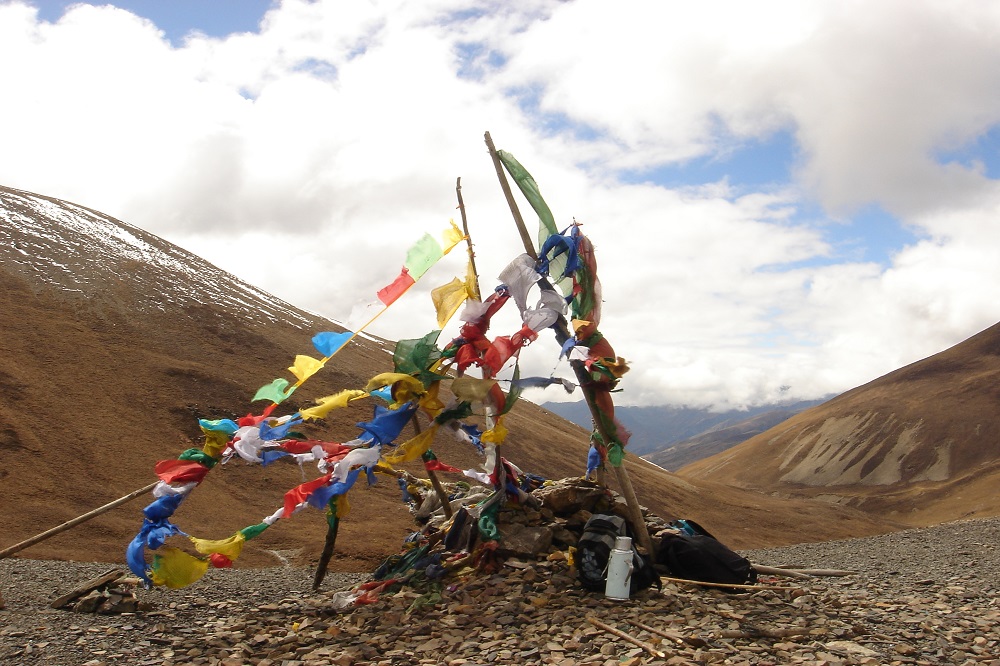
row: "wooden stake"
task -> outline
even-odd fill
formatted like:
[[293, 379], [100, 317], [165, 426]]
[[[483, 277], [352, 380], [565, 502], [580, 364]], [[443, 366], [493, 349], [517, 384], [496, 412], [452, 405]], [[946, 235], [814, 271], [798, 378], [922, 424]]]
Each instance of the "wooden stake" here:
[[735, 584], [706, 582], [694, 580], [668, 577], [661, 577], [660, 580], [668, 582], [718, 588], [733, 589], [760, 590], [782, 590], [789, 591], [797, 588], [788, 587], [786, 586]]
[[603, 630], [638, 646], [645, 650], [655, 657], [664, 659], [667, 655], [648, 642], [642, 641], [593, 617], [589, 616], [587, 619], [591, 624]]
[[[639, 503], [626, 468], [624, 464], [618, 467], [611, 465], [626, 501], [626, 505], [632, 525], [636, 532], [639, 543], [651, 557], [655, 552], [651, 538], [642, 515]], [[537, 255], [508, 183], [500, 160], [488, 130], [485, 134], [485, 141], [495, 166], [500, 183], [506, 197], [527, 254], [537, 260]], [[592, 392], [587, 388], [590, 377], [582, 361], [575, 359], [570, 362], [591, 413], [594, 426], [607, 445], [613, 440], [604, 429]], [[572, 337], [564, 316], [560, 315], [554, 327], [557, 341], [560, 347]]]
[[336, 516], [337, 507], [336, 506], [337, 500], [335, 495], [331, 500], [328, 506], [330, 511], [334, 513], [333, 521], [331, 524], [328, 518], [328, 529], [323, 550], [320, 557], [314, 577], [313, 586], [314, 591], [318, 590], [324, 578], [331, 558], [334, 550], [340, 521]]
[[813, 577], [809, 574], [795, 570], [786, 569], [754, 564], [754, 569], [760, 574], [782, 576], [800, 579], [808, 579]]
[[160, 482], [158, 481], [130, 493], [120, 498], [37, 535], [0, 551], [0, 560], [7, 557], [89, 520], [114, 508], [132, 500], [141, 495], [152, 490]]
[[[436, 474], [433, 470], [425, 470], [438, 497], [441, 502], [445, 517], [450, 519], [453, 514], [448, 496]], [[412, 417], [412, 421], [416, 434], [419, 435], [422, 431], [415, 412]], [[426, 463], [433, 458], [426, 452], [421, 455], [421, 459]]]
[[636, 620], [628, 620], [628, 622], [646, 631], [669, 639], [678, 644], [687, 644], [696, 647], [704, 647], [708, 645], [707, 641], [698, 637], [692, 637], [663, 630], [650, 626]]

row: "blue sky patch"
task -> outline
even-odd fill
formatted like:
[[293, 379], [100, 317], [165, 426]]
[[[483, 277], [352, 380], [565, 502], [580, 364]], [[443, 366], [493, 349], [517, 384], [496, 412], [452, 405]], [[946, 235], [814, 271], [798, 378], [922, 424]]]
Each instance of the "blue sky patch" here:
[[33, 4], [39, 8], [39, 18], [49, 22], [57, 22], [69, 6], [82, 3], [99, 6], [111, 4], [153, 21], [165, 34], [172, 44], [179, 45], [190, 31], [196, 30], [213, 37], [223, 37], [230, 34], [244, 32], [257, 32], [263, 16], [276, 0], [111, 0], [107, 1], [65, 0], [36, 0]]
[[727, 149], [679, 163], [666, 164], [649, 170], [623, 172], [620, 176], [623, 182], [635, 184], [649, 182], [671, 189], [717, 182], [728, 179], [729, 184], [739, 191], [747, 191], [788, 183], [792, 178], [792, 173], [798, 158], [798, 146], [792, 131], [784, 130], [770, 135], [764, 139], [734, 140], [730, 143], [723, 142]]

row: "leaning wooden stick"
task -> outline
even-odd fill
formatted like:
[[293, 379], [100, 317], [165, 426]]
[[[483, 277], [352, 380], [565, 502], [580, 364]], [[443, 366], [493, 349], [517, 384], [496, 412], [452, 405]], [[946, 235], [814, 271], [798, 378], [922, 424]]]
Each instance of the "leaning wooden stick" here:
[[629, 619], [628, 622], [646, 631], [671, 640], [678, 644], [687, 644], [696, 647], [704, 647], [708, 645], [707, 641], [702, 638], [683, 635], [659, 629], [643, 623], [639, 621]]
[[[448, 495], [434, 471], [426, 468], [427, 474], [437, 496], [441, 503], [444, 514], [446, 518], [450, 519], [453, 514]], [[412, 424], [417, 435], [421, 434], [422, 430], [416, 412], [412, 417]], [[425, 452], [421, 457], [422, 461], [426, 463], [433, 459], [431, 455]]]
[[28, 539], [0, 551], [0, 559], [2, 559], [89, 520], [114, 508], [132, 500], [141, 495], [152, 490], [160, 482], [158, 481], [134, 491], [120, 498]]
[[808, 579], [813, 577], [809, 574], [795, 570], [773, 567], [762, 565], [754, 564], [754, 569], [760, 574], [789, 577], [799, 579]]
[[660, 658], [665, 658], [666, 654], [658, 649], [650, 643], [637, 639], [626, 633], [598, 620], [591, 616], [587, 618], [588, 622], [601, 629], [616, 636], [632, 643], [640, 647], [648, 652], [655, 657]]
[[339, 526], [339, 518], [336, 517], [337, 503], [336, 496], [330, 500], [328, 507], [328, 511], [332, 512], [328, 518], [328, 529], [323, 549], [314, 575], [313, 590], [318, 590], [323, 581], [331, 558], [334, 550]]
[[745, 584], [716, 583], [669, 577], [660, 577], [661, 581], [692, 585], [730, 589], [763, 590], [791, 590], [796, 588], [785, 586], [764, 585], [756, 584], [751, 585]]
[[[639, 503], [626, 468], [623, 463], [621, 466], [612, 466], [626, 503], [630, 521], [641, 546], [651, 555], [655, 552], [652, 541], [642, 515]], [[485, 141], [523, 244], [526, 253], [537, 261], [538, 256], [503, 171], [503, 167], [488, 130], [485, 134]], [[576, 359], [570, 362], [576, 376], [591, 414], [595, 428], [606, 444], [613, 440], [606, 431], [596, 405], [593, 392], [587, 388], [591, 381], [587, 369], [582, 361]], [[562, 347], [571, 337], [565, 317], [561, 315], [552, 327], [556, 334], [557, 343]]]

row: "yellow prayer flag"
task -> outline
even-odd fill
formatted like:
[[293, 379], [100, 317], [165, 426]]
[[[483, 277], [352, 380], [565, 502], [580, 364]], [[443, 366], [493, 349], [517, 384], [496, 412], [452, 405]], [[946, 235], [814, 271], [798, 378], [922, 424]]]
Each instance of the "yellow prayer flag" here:
[[380, 374], [370, 379], [364, 390], [369, 393], [385, 386], [391, 386], [399, 382], [412, 393], [422, 393], [424, 389], [420, 380], [410, 375], [403, 373], [390, 373]]
[[195, 582], [205, 574], [209, 565], [209, 560], [197, 558], [179, 549], [172, 547], [164, 547], [158, 550], [151, 567], [151, 580], [156, 585], [164, 585], [172, 589], [183, 588]]
[[287, 369], [298, 379], [300, 384], [305, 381], [323, 367], [325, 362], [305, 355], [297, 355], [292, 366]]
[[443, 329], [447, 323], [470, 296], [467, 284], [456, 277], [450, 282], [432, 290], [431, 295], [436, 312], [438, 328]]
[[346, 389], [336, 394], [320, 398], [315, 401], [318, 405], [300, 410], [300, 416], [305, 419], [326, 418], [329, 412], [335, 409], [346, 407], [350, 401], [368, 397], [368, 392], [357, 389]]
[[460, 230], [454, 221], [449, 219], [450, 227], [443, 232], [442, 237], [442, 252], [446, 255], [460, 242], [465, 238], [465, 235], [461, 229]]
[[508, 431], [502, 423], [502, 418], [496, 421], [496, 423], [492, 429], [488, 430], [481, 435], [481, 441], [491, 443], [497, 445], [503, 444], [507, 436]]
[[460, 401], [475, 402], [484, 402], [488, 396], [491, 389], [497, 382], [493, 379], [483, 379], [467, 376], [462, 376], [453, 380], [450, 387], [452, 392]]
[[211, 430], [201, 428], [205, 436], [205, 443], [202, 449], [204, 453], [213, 458], [218, 458], [227, 445], [231, 435], [224, 432]]
[[198, 552], [208, 555], [219, 553], [225, 555], [231, 560], [235, 561], [239, 556], [245, 543], [246, 539], [245, 535], [241, 532], [237, 532], [229, 538], [220, 540], [210, 540], [189, 536], [189, 538]]
[[336, 517], [339, 519], [343, 518], [351, 511], [351, 507], [346, 493], [336, 496]]
[[428, 450], [434, 438], [438, 425], [436, 424], [430, 428], [422, 432], [413, 438], [403, 443], [394, 451], [391, 454], [383, 455], [383, 459], [390, 464], [398, 464], [415, 460]]
[[[425, 413], [434, 418], [445, 408], [445, 404], [439, 399], [439, 394], [441, 382], [440, 380], [432, 383], [418, 402], [419, 406]], [[436, 372], [440, 364], [440, 360], [431, 370]]]

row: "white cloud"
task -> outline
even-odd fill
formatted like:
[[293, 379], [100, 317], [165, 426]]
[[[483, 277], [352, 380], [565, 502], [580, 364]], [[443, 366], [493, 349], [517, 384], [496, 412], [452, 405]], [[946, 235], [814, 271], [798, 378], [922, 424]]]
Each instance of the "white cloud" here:
[[[458, 218], [454, 180], [460, 176], [485, 290], [520, 247], [481, 137], [486, 129], [533, 173], [561, 226], [577, 218], [596, 245], [606, 304], [602, 331], [633, 367], [617, 399], [624, 403], [747, 404], [842, 391], [959, 341], [996, 321], [998, 186], [983, 167], [941, 163], [936, 154], [971, 143], [1000, 119], [999, 11], [991, 3], [893, 0], [882, 2], [553, 2], [313, 2], [286, 0], [265, 15], [260, 31], [217, 39], [194, 33], [175, 48], [152, 23], [110, 6], [75, 5], [57, 23], [43, 23], [26, 3], [0, 1], [0, 85], [7, 101], [0, 112], [0, 182], [89, 205], [161, 235], [295, 304], [342, 321], [395, 275], [410, 243]], [[797, 139], [796, 180], [759, 190], [715, 180], [677, 187], [619, 182], [618, 168], [654, 174], [656, 168], [724, 154], [750, 141], [763, 141], [779, 130]], [[891, 267], [845, 257], [827, 235], [831, 218], [808, 219], [816, 201], [845, 225], [853, 211], [874, 202], [917, 231], [922, 241], [894, 248]], [[418, 337], [434, 326], [426, 292], [463, 270], [459, 253], [449, 256], [372, 328], [386, 337]], [[548, 373], [556, 365], [554, 343], [544, 339], [524, 351], [531, 372]], [[497, 320], [493, 333], [511, 333], [519, 325], [509, 312]], [[533, 229], [535, 217], [523, 201], [520, 208]]]

